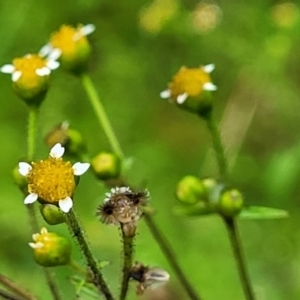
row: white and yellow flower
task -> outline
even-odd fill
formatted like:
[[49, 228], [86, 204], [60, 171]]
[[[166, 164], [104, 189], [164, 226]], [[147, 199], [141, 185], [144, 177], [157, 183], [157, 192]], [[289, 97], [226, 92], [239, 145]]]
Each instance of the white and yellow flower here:
[[65, 150], [60, 144], [56, 144], [51, 150], [48, 159], [36, 162], [32, 162], [31, 164], [24, 162], [19, 162], [19, 173], [27, 178], [28, 182], [28, 189], [29, 195], [25, 198], [24, 203], [29, 204], [34, 202], [37, 200], [48, 203], [58, 205], [63, 212], [68, 213], [73, 205], [72, 197], [76, 187], [75, 176], [79, 176], [85, 173], [88, 169], [90, 165], [89, 163], [82, 163], [78, 162], [73, 165], [68, 161], [64, 161], [62, 158]]

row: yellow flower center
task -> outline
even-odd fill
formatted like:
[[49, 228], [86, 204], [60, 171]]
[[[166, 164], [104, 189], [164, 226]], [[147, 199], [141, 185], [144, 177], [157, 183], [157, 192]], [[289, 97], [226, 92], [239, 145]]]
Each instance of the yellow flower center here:
[[22, 75], [18, 81], [17, 80], [18, 84], [22, 84], [24, 86], [28, 89], [35, 88], [39, 86], [40, 84], [40, 78], [41, 78], [36, 72], [37, 69], [40, 69], [47, 66], [47, 60], [46, 60], [39, 55], [35, 54], [34, 55], [30, 54], [20, 58], [16, 58], [13, 60], [13, 64], [16, 70], [17, 71], [21, 71]]
[[190, 68], [182, 67], [178, 72], [173, 78], [173, 81], [169, 85], [169, 90], [170, 88], [172, 98], [176, 99], [180, 95], [185, 93], [189, 96], [198, 96], [203, 90], [203, 85], [206, 83], [212, 82], [209, 75], [202, 67], [198, 68]]
[[55, 158], [49, 157], [48, 159], [37, 162], [32, 162], [32, 168], [27, 176], [28, 182], [28, 192], [36, 194], [42, 199], [50, 203], [57, 203], [58, 201], [72, 196], [76, 186], [74, 176], [74, 172], [71, 163], [63, 161], [62, 158]]
[[82, 25], [79, 25], [78, 28], [74, 28], [70, 26], [66, 25], [62, 25], [59, 31], [56, 32], [52, 34], [50, 41], [52, 46], [61, 50], [63, 56], [70, 57], [75, 55], [78, 49], [82, 47], [82, 46], [87, 47], [88, 47], [88, 43], [87, 39], [85, 35], [78, 35], [80, 34], [80, 30], [82, 27]]

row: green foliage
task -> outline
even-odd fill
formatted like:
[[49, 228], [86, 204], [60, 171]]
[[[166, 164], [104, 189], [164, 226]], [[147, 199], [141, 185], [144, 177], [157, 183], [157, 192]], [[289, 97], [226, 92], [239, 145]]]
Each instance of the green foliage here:
[[[223, 120], [223, 135], [231, 167], [230, 181], [242, 192], [248, 207], [243, 210], [238, 217], [285, 217], [288, 209], [291, 219], [266, 225], [254, 220], [243, 222], [241, 232], [252, 280], [257, 289], [257, 298], [274, 300], [299, 299], [300, 295], [298, 284], [300, 256], [299, 219], [300, 170], [299, 166], [299, 113], [300, 109], [299, 94], [300, 67], [299, 50], [299, 4], [295, 2], [296, 20], [289, 26], [280, 25], [274, 18], [275, 3], [266, 0], [253, 2], [227, 1], [218, 4], [222, 16], [219, 25], [209, 32], [201, 33], [193, 23], [193, 15], [198, 3], [194, 1], [174, 2], [174, 12], [161, 25], [157, 31], [149, 32], [140, 20], [152, 3], [160, 2], [130, 1], [119, 2], [106, 0], [54, 1], [11, 0], [0, 2], [1, 45], [0, 65], [11, 62], [12, 58], [36, 51], [44, 45], [50, 33], [64, 23], [93, 23], [97, 27], [92, 39], [93, 50], [90, 71], [126, 155], [135, 157], [127, 178], [138, 187], [147, 187], [151, 192], [153, 205], [157, 212], [157, 222], [168, 238], [190, 280], [205, 299], [242, 299], [242, 292], [237, 287], [237, 277], [224, 231], [214, 218], [182, 218], [171, 213], [175, 203], [174, 188], [179, 179], [188, 174], [204, 176], [217, 174], [215, 159], [208, 152], [210, 139], [196, 117], [179, 110], [159, 98], [159, 92], [163, 90], [173, 74], [183, 65], [191, 67], [213, 62], [217, 68], [212, 74], [214, 83], [218, 86], [214, 105], [218, 119]], [[0, 253], [1, 271], [23, 286], [28, 286], [39, 299], [52, 299], [44, 285], [44, 279], [34, 261], [31, 249], [27, 245], [31, 238], [23, 197], [14, 184], [10, 175], [18, 160], [25, 157], [27, 108], [12, 92], [10, 79], [2, 73], [0, 77], [2, 106], [0, 111], [1, 159], [0, 181], [1, 215]], [[52, 127], [67, 119], [73, 127], [82, 132], [90, 155], [111, 150], [86, 100], [86, 96], [76, 79], [59, 70], [54, 74], [50, 89], [40, 113], [36, 158], [45, 157], [48, 152], [42, 140]], [[90, 243], [101, 260], [115, 261], [115, 257], [119, 257], [120, 238], [115, 228], [102, 226], [95, 217], [96, 207], [104, 200], [105, 187], [95, 183], [94, 178], [89, 174], [81, 180], [74, 200], [76, 209], [80, 212]], [[136, 243], [138, 259], [149, 261], [155, 265], [169, 266], [146, 228], [142, 223]], [[57, 274], [59, 284], [64, 290], [64, 299], [73, 299], [74, 289], [67, 279], [73, 272], [59, 267]], [[184, 294], [171, 269], [167, 267], [172, 279], [170, 285], [179, 299], [184, 299]], [[104, 271], [109, 281], [114, 282], [120, 269], [117, 261]], [[62, 224], [54, 228], [64, 235], [69, 234]], [[81, 255], [74, 244], [75, 259], [84, 262]], [[189, 213], [198, 215], [208, 212], [200, 208]], [[135, 299], [133, 288], [128, 299]], [[265, 209], [266, 207], [279, 207], [283, 210]]]

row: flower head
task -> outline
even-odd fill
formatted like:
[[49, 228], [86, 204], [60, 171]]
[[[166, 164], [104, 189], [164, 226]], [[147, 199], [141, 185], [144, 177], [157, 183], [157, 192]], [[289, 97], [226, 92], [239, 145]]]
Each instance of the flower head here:
[[70, 242], [66, 239], [57, 235], [57, 234], [49, 232], [47, 230], [44, 226], [40, 232], [32, 235], [33, 241], [35, 242], [30, 242], [29, 245], [34, 250], [34, 254], [36, 262], [41, 265], [46, 267], [50, 267], [68, 264], [70, 260], [71, 254], [71, 247]]
[[70, 162], [62, 159], [64, 152], [64, 147], [57, 143], [51, 150], [48, 158], [40, 161], [29, 164], [25, 162], [19, 162], [19, 170], [20, 174], [27, 177], [28, 183], [28, 189], [29, 195], [25, 198], [24, 203], [27, 204], [32, 203], [38, 200], [43, 203], [46, 203], [58, 205], [63, 212], [68, 213], [73, 205], [72, 197], [76, 186], [74, 175], [79, 176], [86, 172], [89, 167], [89, 163], [76, 163], [72, 166]]
[[159, 94], [163, 98], [168, 98], [180, 106], [187, 109], [195, 111], [202, 109], [204, 104], [206, 105], [205, 100], [206, 91], [214, 91], [218, 88], [211, 82], [210, 74], [214, 69], [214, 64], [209, 64], [211, 65], [202, 66], [198, 68], [191, 68], [181, 67], [179, 71], [174, 75], [172, 82], [169, 83], [169, 88]]
[[26, 103], [30, 105], [34, 105], [38, 106], [44, 98], [49, 86], [49, 80], [51, 71], [59, 67], [59, 63], [55, 60], [59, 57], [54, 53], [46, 59], [39, 54], [28, 54], [23, 57], [19, 58], [15, 58], [11, 64], [7, 64], [2, 66], [0, 70], [3, 73], [11, 74], [12, 76], [13, 86], [17, 95], [24, 99]]
[[143, 294], [146, 289], [149, 288], [155, 288], [161, 286], [165, 284], [169, 281], [170, 275], [164, 270], [160, 268], [156, 267], [151, 267], [145, 266], [141, 263], [140, 262], [136, 262], [134, 266], [132, 266], [130, 273], [130, 277], [140, 283], [137, 286], [137, 294], [139, 295]]
[[62, 25], [60, 29], [56, 32], [51, 35], [49, 43], [44, 46], [41, 51], [43, 55], [48, 55], [55, 51], [59, 52], [61, 54], [60, 59], [63, 67], [72, 72], [76, 74], [80, 73], [85, 70], [91, 52], [90, 45], [86, 37], [86, 36], [90, 34], [95, 30], [95, 25], [89, 24], [84, 26], [79, 24], [76, 28], [68, 25]]
[[138, 192], [134, 192], [128, 187], [118, 187], [111, 189], [111, 192], [106, 194], [106, 197], [103, 204], [99, 206], [97, 214], [100, 218], [103, 223], [116, 225], [120, 223], [127, 224], [125, 228], [130, 228], [131, 221], [133, 224], [141, 217], [143, 213], [141, 207], [146, 205], [148, 201], [149, 197], [149, 193], [147, 190]]

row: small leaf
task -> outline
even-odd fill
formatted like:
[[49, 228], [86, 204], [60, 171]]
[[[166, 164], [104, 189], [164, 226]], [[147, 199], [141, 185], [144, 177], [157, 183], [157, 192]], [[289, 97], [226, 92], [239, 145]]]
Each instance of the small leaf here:
[[207, 215], [215, 213], [215, 212], [212, 208], [208, 207], [205, 203], [201, 202], [200, 202], [195, 205], [192, 206], [188, 205], [178, 205], [173, 208], [173, 210], [174, 214], [178, 215], [195, 216], [200, 216]]
[[251, 207], [246, 207], [242, 209], [242, 210], [237, 216], [238, 218], [245, 219], [271, 219], [284, 218], [289, 217], [289, 212], [284, 210], [267, 207], [255, 206], [249, 206]]

